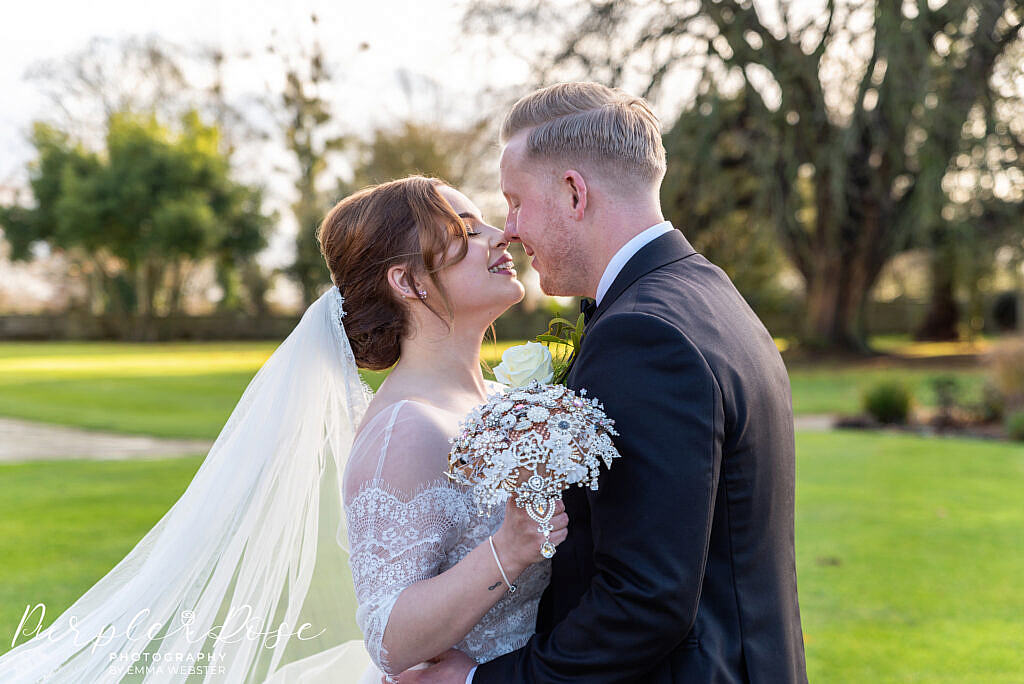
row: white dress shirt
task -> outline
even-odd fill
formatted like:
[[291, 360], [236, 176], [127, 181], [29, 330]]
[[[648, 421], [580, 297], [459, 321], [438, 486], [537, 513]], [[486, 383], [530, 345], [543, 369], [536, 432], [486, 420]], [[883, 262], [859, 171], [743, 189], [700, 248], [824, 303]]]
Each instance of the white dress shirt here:
[[[647, 229], [635, 236], [619, 249], [609, 262], [599, 282], [596, 294], [596, 303], [599, 305], [603, 297], [625, 265], [638, 251], [653, 240], [675, 228], [670, 221], [663, 221]], [[473, 667], [467, 676], [465, 684], [471, 684], [477, 667]]]
[[627, 262], [642, 248], [653, 240], [674, 229], [671, 221], [664, 221], [647, 229], [635, 236], [619, 249], [609, 262], [599, 282], [595, 298], [596, 304], [600, 305], [602, 299]]

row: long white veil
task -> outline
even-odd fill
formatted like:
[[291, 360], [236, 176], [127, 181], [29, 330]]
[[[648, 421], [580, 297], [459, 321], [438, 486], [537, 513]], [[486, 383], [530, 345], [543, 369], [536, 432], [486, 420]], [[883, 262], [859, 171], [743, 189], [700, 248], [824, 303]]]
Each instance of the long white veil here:
[[275, 676], [282, 667], [338, 647], [353, 628], [353, 606], [345, 596], [349, 583], [341, 478], [356, 429], [372, 394], [360, 379], [342, 323], [343, 299], [335, 286], [308, 308], [298, 325], [253, 378], [185, 493], [120, 563], [44, 630], [0, 657], [0, 680], [6, 684], [29, 682], [262, 682]]

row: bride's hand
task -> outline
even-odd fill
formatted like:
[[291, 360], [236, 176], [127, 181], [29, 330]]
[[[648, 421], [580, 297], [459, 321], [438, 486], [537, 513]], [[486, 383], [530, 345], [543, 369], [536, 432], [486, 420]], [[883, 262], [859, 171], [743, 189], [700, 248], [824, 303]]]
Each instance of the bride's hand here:
[[[543, 534], [538, 531], [538, 523], [531, 518], [525, 510], [515, 505], [514, 497], [510, 496], [506, 505], [503, 525], [493, 537], [500, 560], [508, 573], [512, 567], [518, 573], [530, 565], [543, 559], [541, 548], [545, 540]], [[551, 520], [552, 530], [550, 534], [550, 542], [557, 547], [567, 536], [568, 519], [562, 500], [557, 500], [555, 507], [555, 513]]]
[[[467, 678], [469, 673], [476, 662], [467, 655], [456, 649], [452, 649], [428, 661], [428, 667], [405, 671], [392, 681], [396, 681], [400, 684], [443, 684], [451, 682], [457, 684], [463, 684]], [[385, 675], [381, 680], [381, 684], [388, 684], [388, 679]]]

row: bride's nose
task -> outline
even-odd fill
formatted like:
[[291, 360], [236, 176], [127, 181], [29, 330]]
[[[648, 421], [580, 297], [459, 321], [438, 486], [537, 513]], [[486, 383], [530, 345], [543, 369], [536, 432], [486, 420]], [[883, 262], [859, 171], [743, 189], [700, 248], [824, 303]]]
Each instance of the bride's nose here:
[[509, 243], [503, 231], [494, 227], [488, 226], [489, 230], [491, 234], [490, 241], [491, 248], [498, 250], [508, 248]]

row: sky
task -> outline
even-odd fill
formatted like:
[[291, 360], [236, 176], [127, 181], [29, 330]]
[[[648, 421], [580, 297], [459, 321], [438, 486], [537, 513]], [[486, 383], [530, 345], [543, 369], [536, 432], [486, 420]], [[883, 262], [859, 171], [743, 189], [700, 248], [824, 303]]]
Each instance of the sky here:
[[[150, 35], [187, 50], [206, 45], [230, 55], [254, 53], [257, 59], [229, 61], [224, 77], [227, 96], [264, 95], [273, 90], [267, 83], [279, 83], [282, 73], [267, 73], [281, 62], [266, 56], [266, 45], [303, 46], [319, 36], [338, 85], [334, 109], [351, 132], [362, 134], [402, 119], [466, 119], [471, 115], [477, 93], [489, 86], [504, 88], [526, 81], [529, 66], [484, 36], [469, 36], [461, 26], [466, 0], [391, 0], [375, 2], [344, 0], [178, 0], [172, 3], [131, 0], [33, 2], [0, 0], [0, 143], [0, 201], [10, 202], [13, 190], [26, 187], [26, 164], [35, 154], [27, 139], [32, 121], [46, 117], [49, 102], [38, 85], [25, 77], [28, 70], [41, 62], [58, 61], [85, 48], [93, 38], [120, 39]], [[293, 189], [285, 173], [258, 179], [269, 187], [268, 209], [278, 209], [281, 220], [261, 261], [268, 266], [284, 266], [292, 258], [294, 227], [287, 206]], [[435, 82], [440, 90], [420, 89], [410, 98], [401, 81]], [[497, 187], [490, 196], [475, 198], [482, 208], [504, 207]], [[289, 164], [289, 158], [258, 160], [263, 168]], [[317, 14], [319, 27], [314, 31], [310, 15]], [[273, 154], [260, 149], [256, 154]]]
[[[426, 100], [410, 103], [399, 86], [398, 71], [437, 79], [446, 90], [446, 100], [457, 104], [488, 84], [504, 85], [523, 81], [528, 71], [524, 62], [508, 55], [497, 57], [461, 29], [463, 3], [434, 0], [393, 0], [373, 2], [306, 0], [178, 0], [173, 3], [114, 0], [39, 2], [0, 0], [0, 181], [0, 185], [23, 181], [23, 167], [33, 152], [25, 140], [30, 121], [44, 115], [47, 102], [36, 85], [25, 78], [26, 71], [37, 61], [58, 59], [85, 47], [92, 37], [118, 38], [153, 34], [180, 46], [210, 45], [232, 54], [261, 51], [275, 36], [301, 41], [311, 39], [310, 13], [317, 14], [328, 57], [334, 64], [347, 95], [345, 118], [353, 126], [367, 128], [421, 112], [409, 111], [429, 106]], [[267, 76], [256, 68], [230, 70], [227, 85], [228, 90], [262, 92]], [[370, 48], [360, 51], [357, 45], [368, 42]]]

